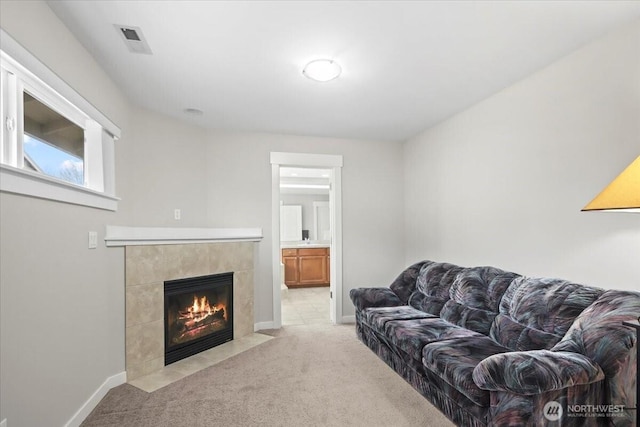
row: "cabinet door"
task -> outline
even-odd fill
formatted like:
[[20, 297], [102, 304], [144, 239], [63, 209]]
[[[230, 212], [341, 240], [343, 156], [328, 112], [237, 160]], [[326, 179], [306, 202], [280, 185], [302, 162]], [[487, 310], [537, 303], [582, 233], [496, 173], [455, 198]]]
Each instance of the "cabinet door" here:
[[290, 256], [284, 256], [284, 253], [282, 259], [284, 266], [284, 281], [285, 285], [298, 285], [298, 258], [296, 255]]
[[327, 281], [329, 284], [331, 279], [330, 270], [330, 251], [331, 250], [327, 249], [327, 253], [326, 258], [327, 256], [326, 269], [326, 275]]
[[325, 285], [329, 283], [327, 275], [327, 250], [323, 248], [318, 249], [309, 249], [299, 250], [298, 256], [299, 268], [299, 276], [298, 280], [301, 285]]

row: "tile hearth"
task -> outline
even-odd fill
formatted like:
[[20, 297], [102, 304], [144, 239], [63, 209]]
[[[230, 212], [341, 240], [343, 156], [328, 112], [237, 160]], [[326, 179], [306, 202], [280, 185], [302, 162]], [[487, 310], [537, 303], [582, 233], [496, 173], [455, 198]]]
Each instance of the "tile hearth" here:
[[[213, 364], [265, 341], [261, 334], [254, 334], [254, 312], [253, 308], [254, 280], [253, 275], [255, 242], [216, 242], [157, 245], [125, 246], [125, 311], [126, 315], [125, 326], [125, 363], [128, 382], [145, 390], [160, 387]], [[233, 272], [234, 288], [233, 308], [234, 312], [234, 340], [206, 351], [165, 367], [164, 362], [164, 281], [222, 273]], [[133, 382], [139, 379], [138, 385]]]
[[128, 383], [142, 390], [150, 393], [197, 372], [259, 345], [274, 338], [270, 336], [258, 333], [253, 334], [237, 339], [231, 341], [184, 359], [164, 367], [150, 374], [128, 381]]

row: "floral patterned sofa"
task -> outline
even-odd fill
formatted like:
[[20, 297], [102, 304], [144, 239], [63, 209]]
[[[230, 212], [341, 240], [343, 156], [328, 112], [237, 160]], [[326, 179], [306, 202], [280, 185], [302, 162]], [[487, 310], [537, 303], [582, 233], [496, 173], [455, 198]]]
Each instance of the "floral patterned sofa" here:
[[640, 292], [605, 290], [559, 279], [526, 277], [492, 267], [466, 268], [447, 263], [423, 261], [409, 267], [387, 288], [359, 288], [351, 290], [350, 295], [356, 309], [356, 331], [359, 339], [455, 423], [462, 426], [593, 425], [635, 426], [635, 382], [637, 377], [635, 359], [636, 336], [634, 329], [623, 326], [621, 322], [636, 320], [640, 314]]

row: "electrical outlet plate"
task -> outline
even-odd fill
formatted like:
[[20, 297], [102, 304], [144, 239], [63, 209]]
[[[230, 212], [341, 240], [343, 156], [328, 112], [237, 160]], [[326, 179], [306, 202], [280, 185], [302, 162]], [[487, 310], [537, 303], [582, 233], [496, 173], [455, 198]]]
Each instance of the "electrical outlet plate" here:
[[181, 218], [181, 210], [179, 209], [174, 209], [174, 219], [176, 220], [180, 220]]

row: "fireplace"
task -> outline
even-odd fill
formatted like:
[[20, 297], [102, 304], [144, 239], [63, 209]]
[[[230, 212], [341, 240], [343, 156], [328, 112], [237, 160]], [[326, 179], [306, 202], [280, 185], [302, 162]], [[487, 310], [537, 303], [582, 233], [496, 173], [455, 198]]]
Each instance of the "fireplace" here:
[[172, 363], [224, 343], [233, 339], [233, 273], [218, 274], [168, 281], [164, 281], [164, 296], [165, 314], [164, 318], [165, 334], [165, 366]]

